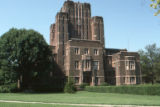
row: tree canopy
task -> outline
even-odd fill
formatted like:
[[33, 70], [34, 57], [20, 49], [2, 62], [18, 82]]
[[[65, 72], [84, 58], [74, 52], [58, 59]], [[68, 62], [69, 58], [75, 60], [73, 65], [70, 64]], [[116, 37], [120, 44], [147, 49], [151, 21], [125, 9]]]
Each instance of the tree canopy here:
[[42, 35], [39, 33], [33, 30], [19, 29], [20, 30], [13, 28], [11, 29], [0, 37], [0, 85], [8, 84], [17, 82], [17, 80], [21, 80], [22, 86], [27, 87], [32, 83], [35, 78], [40, 78], [40, 76], [44, 75], [44, 73], [49, 71], [50, 68], [51, 70], [52, 54], [52, 53], [49, 46], [45, 41]]
[[145, 48], [145, 50], [141, 50], [139, 51], [141, 59], [141, 67], [144, 81], [149, 83], [150, 81], [153, 85], [155, 82], [159, 82], [160, 80], [160, 48], [157, 47], [156, 44], [151, 44], [153, 45], [147, 45]]

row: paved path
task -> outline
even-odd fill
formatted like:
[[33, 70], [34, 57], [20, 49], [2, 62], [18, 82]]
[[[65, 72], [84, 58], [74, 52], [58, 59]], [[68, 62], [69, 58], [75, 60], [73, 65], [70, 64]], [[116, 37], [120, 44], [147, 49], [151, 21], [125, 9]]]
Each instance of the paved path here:
[[14, 101], [0, 100], [0, 102], [11, 103], [19, 103], [32, 104], [43, 104], [56, 105], [60, 105], [73, 106], [77, 106], [90, 107], [160, 107], [160, 106], [141, 106], [127, 105], [112, 105], [98, 104], [77, 104], [63, 103], [51, 103], [37, 102], [33, 102], [19, 101]]

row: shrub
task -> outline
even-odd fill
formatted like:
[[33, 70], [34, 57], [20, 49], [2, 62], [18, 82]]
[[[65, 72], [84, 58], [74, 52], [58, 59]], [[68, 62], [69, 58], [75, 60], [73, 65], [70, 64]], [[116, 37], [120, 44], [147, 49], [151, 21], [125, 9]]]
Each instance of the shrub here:
[[4, 86], [0, 86], [0, 93], [9, 93], [10, 92], [9, 88], [8, 88]]
[[160, 85], [135, 85], [131, 86], [87, 86], [85, 90], [91, 92], [95, 92], [110, 93], [116, 93], [127, 94], [131, 94], [146, 95], [160, 95]]
[[17, 92], [18, 91], [17, 86], [17, 84], [15, 83], [11, 83], [13, 84], [5, 85], [0, 86], [0, 93], [4, 93]]
[[79, 87], [79, 88], [84, 89], [85, 89], [86, 86], [90, 86], [89, 85], [88, 83], [82, 83]]
[[109, 86], [109, 84], [105, 82], [104, 82], [99, 85], [101, 86]]
[[65, 86], [64, 91], [66, 93], [75, 93], [76, 92], [76, 88], [72, 79], [69, 79]]

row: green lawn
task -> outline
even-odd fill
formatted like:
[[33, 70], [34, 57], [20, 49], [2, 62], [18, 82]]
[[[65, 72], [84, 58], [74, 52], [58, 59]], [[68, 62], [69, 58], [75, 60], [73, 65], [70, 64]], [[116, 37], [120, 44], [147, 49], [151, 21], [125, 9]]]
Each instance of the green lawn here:
[[17, 93], [6, 93], [8, 94], [1, 93], [0, 96], [0, 100], [16, 100], [21, 101], [38, 102], [42, 102], [59, 103], [65, 103], [82, 104], [104, 104], [121, 105], [155, 105], [160, 106], [160, 96], [153, 96], [137, 95], [121, 94], [103, 93], [99, 93], [89, 92], [81, 91], [83, 92], [78, 92], [75, 94], [71, 94], [57, 93], [39, 94], [35, 94]]

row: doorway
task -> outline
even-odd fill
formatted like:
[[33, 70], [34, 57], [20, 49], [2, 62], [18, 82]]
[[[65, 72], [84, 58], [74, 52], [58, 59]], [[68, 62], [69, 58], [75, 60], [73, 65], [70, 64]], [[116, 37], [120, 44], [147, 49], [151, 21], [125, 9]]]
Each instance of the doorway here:
[[83, 72], [83, 83], [88, 83], [90, 85], [92, 82], [92, 73], [89, 71], [85, 71], [87, 72]]

